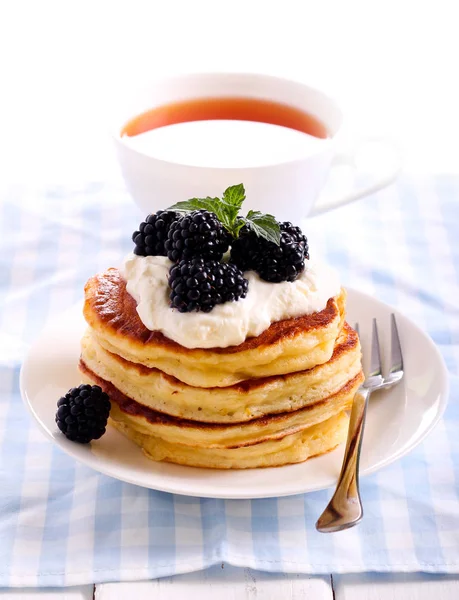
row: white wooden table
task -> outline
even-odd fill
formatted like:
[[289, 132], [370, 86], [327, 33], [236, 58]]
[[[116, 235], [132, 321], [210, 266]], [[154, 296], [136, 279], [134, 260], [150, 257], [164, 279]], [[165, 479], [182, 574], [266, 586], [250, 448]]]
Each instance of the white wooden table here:
[[0, 590], [0, 600], [99, 600], [240, 600], [432, 600], [457, 600], [459, 596], [459, 576], [429, 575], [420, 574], [374, 575], [370, 574], [317, 576], [272, 574], [246, 569], [240, 569], [222, 564], [208, 570], [180, 576], [149, 581], [122, 583], [110, 583], [59, 589], [45, 589], [41, 590], [25, 589]]

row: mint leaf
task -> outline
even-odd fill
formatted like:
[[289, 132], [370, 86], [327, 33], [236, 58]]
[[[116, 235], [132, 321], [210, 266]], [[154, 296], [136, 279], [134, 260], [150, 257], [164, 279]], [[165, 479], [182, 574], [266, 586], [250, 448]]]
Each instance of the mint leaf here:
[[242, 183], [229, 187], [224, 191], [222, 201], [229, 205], [236, 207], [240, 209], [244, 200], [246, 199], [245, 190]]
[[223, 194], [222, 201], [225, 207], [225, 211], [228, 217], [229, 222], [233, 224], [236, 218], [244, 200], [245, 200], [245, 191], [242, 183], [227, 188]]
[[244, 220], [247, 227], [254, 232], [257, 236], [265, 239], [270, 242], [280, 245], [280, 228], [274, 216], [268, 214], [264, 214], [259, 211], [252, 211], [251, 209]]
[[212, 209], [220, 202], [218, 198], [205, 197], [207, 198], [194, 198], [184, 201], [179, 202], [172, 206], [167, 209], [170, 210], [175, 210], [179, 212], [190, 212], [196, 210], [208, 210], [211, 212], [216, 212]]

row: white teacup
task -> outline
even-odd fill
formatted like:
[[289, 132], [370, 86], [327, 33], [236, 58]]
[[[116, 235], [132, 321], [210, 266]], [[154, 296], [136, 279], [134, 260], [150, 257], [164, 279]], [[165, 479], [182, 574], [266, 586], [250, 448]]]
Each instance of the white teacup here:
[[[389, 167], [374, 166], [376, 173], [368, 185], [342, 193], [337, 197], [317, 200], [331, 169], [336, 165], [347, 165], [355, 169], [356, 150], [344, 152], [340, 149], [344, 118], [338, 104], [324, 93], [305, 84], [267, 75], [242, 73], [204, 73], [183, 75], [157, 81], [133, 96], [132, 100], [120, 116], [114, 132], [114, 137], [118, 158], [127, 187], [135, 201], [145, 213], [163, 209], [177, 202], [194, 197], [220, 196], [226, 187], [243, 182], [247, 197], [243, 210], [254, 209], [273, 214], [281, 220], [296, 220], [321, 213], [353, 201], [389, 185], [395, 178], [399, 169], [398, 160], [389, 160]], [[121, 135], [122, 126], [131, 118], [155, 107], [186, 100], [220, 97], [245, 97], [262, 99], [290, 105], [315, 117], [326, 126], [329, 137], [307, 150], [291, 147], [287, 157], [263, 163], [263, 155], [247, 162], [247, 156], [239, 164], [217, 165], [185, 161], [170, 154], [162, 155], [161, 149], [152, 155], [147, 153], [132, 143], [133, 138]], [[200, 139], [192, 141], [199, 147]], [[391, 149], [392, 159], [396, 153]], [[361, 142], [356, 148], [362, 149]]]

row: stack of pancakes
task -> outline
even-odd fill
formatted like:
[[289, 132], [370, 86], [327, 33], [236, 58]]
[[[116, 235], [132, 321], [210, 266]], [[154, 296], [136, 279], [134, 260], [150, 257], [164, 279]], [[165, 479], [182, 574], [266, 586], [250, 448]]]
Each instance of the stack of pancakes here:
[[135, 301], [126, 290], [125, 282], [117, 269], [111, 269], [90, 279], [86, 285], [84, 314], [89, 327], [82, 341], [80, 369], [86, 381], [100, 385], [110, 396], [112, 403], [110, 423], [140, 446], [149, 458], [193, 466], [219, 468], [247, 468], [276, 466], [299, 462], [331, 450], [345, 440], [348, 424], [347, 411], [363, 378], [358, 335], [344, 320], [345, 292], [328, 300], [327, 306], [320, 312], [274, 323], [258, 337], [249, 338], [239, 345], [226, 348], [189, 349], [169, 339], [160, 332], [147, 330], [138, 316]]

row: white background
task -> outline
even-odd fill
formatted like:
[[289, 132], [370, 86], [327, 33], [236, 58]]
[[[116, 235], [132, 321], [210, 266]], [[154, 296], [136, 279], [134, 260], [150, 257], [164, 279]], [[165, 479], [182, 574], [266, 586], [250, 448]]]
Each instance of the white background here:
[[342, 102], [357, 130], [368, 133], [384, 133], [398, 139], [404, 150], [406, 171], [426, 173], [459, 172], [459, 68], [459, 5], [453, 1], [374, 1], [316, 2], [288, 0], [270, 1], [247, 0], [219, 1], [137, 1], [23, 1], [3, 0], [0, 5], [0, 182], [55, 182], [110, 178], [116, 172], [107, 133], [121, 99], [131, 87], [161, 74], [198, 70], [251, 70], [294, 77], [324, 88]]

